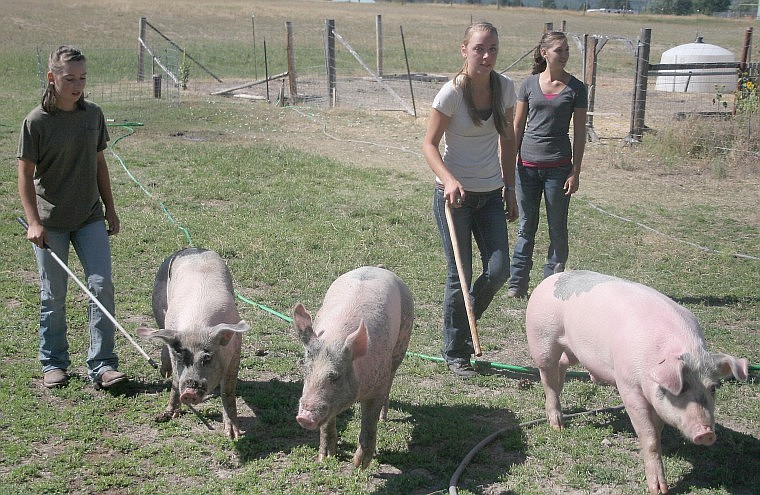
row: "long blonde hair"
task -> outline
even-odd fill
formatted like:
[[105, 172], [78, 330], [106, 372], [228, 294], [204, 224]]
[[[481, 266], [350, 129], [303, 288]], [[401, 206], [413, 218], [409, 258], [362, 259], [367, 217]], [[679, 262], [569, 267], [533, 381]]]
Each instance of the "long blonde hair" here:
[[[497, 73], [492, 70], [490, 74], [491, 104], [494, 123], [498, 133], [505, 134], [507, 124], [502, 101], [502, 96], [501, 79]], [[473, 100], [471, 79], [467, 73], [467, 63], [466, 61], [454, 79], [454, 84], [458, 86], [462, 89], [464, 100], [467, 106], [468, 112], [475, 125], [481, 126], [483, 122], [475, 107]], [[486, 32], [498, 37], [498, 30], [489, 22], [481, 21], [472, 24], [466, 28], [462, 45], [467, 46], [474, 32]]]
[[[62, 45], [52, 52], [49, 57], [48, 70], [55, 75], [61, 75], [65, 69], [65, 64], [71, 62], [86, 62], [86, 58], [79, 49], [69, 45]], [[57, 98], [54, 84], [49, 82], [43, 94], [41, 103], [43, 110], [49, 113], [54, 113], [57, 109], [56, 104]], [[82, 109], [84, 106], [84, 92], [77, 101], [77, 108]]]

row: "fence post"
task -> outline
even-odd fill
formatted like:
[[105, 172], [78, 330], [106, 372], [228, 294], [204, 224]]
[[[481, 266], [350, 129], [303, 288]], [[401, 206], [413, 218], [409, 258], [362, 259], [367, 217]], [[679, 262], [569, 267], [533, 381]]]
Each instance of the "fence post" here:
[[553, 31], [553, 23], [551, 22], [546, 22], [544, 25], [544, 32], [549, 32]]
[[297, 90], [295, 60], [294, 56], [293, 37], [292, 23], [290, 21], [286, 21], [287, 39], [287, 60], [289, 84], [291, 103], [296, 104], [298, 99]]
[[594, 129], [594, 119], [595, 87], [597, 63], [597, 52], [598, 38], [584, 34], [584, 45], [585, 57], [583, 73], [584, 82], [588, 89], [588, 100], [586, 129], [587, 133], [587, 137], [589, 141], [598, 142], [599, 140]]
[[325, 22], [325, 48], [326, 62], [327, 82], [329, 106], [332, 107], [336, 105], [336, 79], [335, 56], [335, 35], [334, 33], [335, 23], [334, 19], [327, 19]]
[[376, 66], [376, 73], [378, 77], [382, 78], [383, 72], [383, 44], [382, 21], [382, 15], [377, 14], [376, 19], [376, 59], [377, 57]]
[[632, 120], [629, 139], [634, 142], [639, 142], [643, 136], [647, 89], [649, 65], [649, 58], [651, 39], [651, 28], [642, 28], [637, 49], [637, 54], [636, 73], [634, 81], [634, 99], [632, 109]]
[[139, 21], [139, 36], [138, 43], [137, 66], [137, 81], [141, 83], [144, 79], [144, 71], [143, 67], [144, 61], [144, 47], [142, 43], [145, 39], [146, 27], [146, 17], [141, 17]]

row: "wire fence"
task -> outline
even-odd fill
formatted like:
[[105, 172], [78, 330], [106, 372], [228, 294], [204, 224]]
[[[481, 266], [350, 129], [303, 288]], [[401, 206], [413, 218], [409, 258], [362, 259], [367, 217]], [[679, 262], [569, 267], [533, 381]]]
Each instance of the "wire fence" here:
[[[367, 31], [360, 34], [339, 25], [332, 31], [338, 38], [331, 56], [328, 47], [328, 26], [324, 20], [294, 27], [287, 37], [285, 26], [252, 22], [252, 43], [233, 43], [221, 38], [216, 46], [181, 47], [148, 21], [133, 48], [113, 48], [101, 46], [81, 47], [91, 62], [88, 77], [88, 97], [101, 105], [135, 103], [135, 118], [142, 118], [141, 114], [160, 113], [166, 105], [178, 105], [189, 95], [218, 95], [247, 100], [328, 108], [334, 106], [367, 110], [426, 114], [436, 93], [452, 73], [432, 73], [418, 70], [414, 53], [408, 53], [402, 30], [383, 26], [378, 18], [374, 25], [367, 23]], [[594, 70], [593, 105], [589, 120], [593, 133], [600, 139], [625, 139], [631, 130], [635, 91], [636, 41], [617, 36], [593, 35], [599, 38]], [[656, 88], [656, 78], [651, 77], [647, 89], [646, 127], [660, 131], [679, 126], [697, 116], [730, 122], [737, 134], [751, 134], [756, 119], [734, 119], [725, 108], [733, 105], [733, 92], [693, 93], [661, 91]], [[504, 62], [504, 71], [518, 86], [529, 73], [532, 59], [529, 51]], [[46, 57], [52, 47], [38, 47], [35, 54], [41, 88], [45, 85]], [[588, 68], [582, 56], [572, 58], [568, 70], [581, 79]], [[567, 33], [581, 51], [583, 33]]]

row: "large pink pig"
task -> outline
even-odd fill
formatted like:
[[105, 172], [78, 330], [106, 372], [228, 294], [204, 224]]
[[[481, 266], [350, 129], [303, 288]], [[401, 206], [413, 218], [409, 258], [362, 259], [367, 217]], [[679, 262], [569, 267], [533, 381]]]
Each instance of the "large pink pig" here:
[[720, 378], [732, 375], [744, 381], [748, 375], [748, 361], [723, 354], [708, 353], [698, 321], [692, 313], [656, 290], [637, 283], [590, 271], [569, 271], [550, 276], [540, 283], [530, 297], [526, 312], [526, 329], [530, 353], [539, 369], [546, 398], [546, 413], [550, 424], [557, 429], [562, 428], [563, 421], [559, 399], [568, 365], [579, 363], [589, 371], [591, 378], [617, 387], [640, 442], [649, 491], [653, 494], [668, 492], [661, 456], [660, 436], [664, 422], [674, 427], [695, 444], [711, 445], [715, 442], [714, 415], [715, 386]]
[[336, 415], [358, 401], [361, 403], [361, 428], [358, 447], [353, 458], [354, 466], [366, 468], [370, 463], [376, 451], [377, 424], [380, 417], [385, 419], [390, 390], [395, 373], [405, 355], [413, 324], [413, 301], [410, 291], [400, 278], [384, 268], [372, 267], [361, 267], [340, 276], [330, 286], [314, 321], [301, 303], [294, 307], [294, 326], [305, 348], [303, 392], [299, 402], [297, 421], [303, 427], [310, 430], [320, 429], [319, 460], [335, 455], [337, 447]]

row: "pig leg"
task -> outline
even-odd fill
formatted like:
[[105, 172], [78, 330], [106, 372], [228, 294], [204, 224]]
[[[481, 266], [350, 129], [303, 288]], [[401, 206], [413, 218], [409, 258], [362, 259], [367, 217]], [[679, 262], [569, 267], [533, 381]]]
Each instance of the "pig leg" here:
[[631, 393], [640, 396], [640, 391], [627, 391], [620, 390], [622, 399], [639, 441], [644, 462], [648, 489], [652, 495], [667, 494], [668, 488], [661, 456], [661, 434], [664, 423], [644, 397], [631, 397]]
[[223, 408], [223, 418], [224, 432], [226, 436], [234, 440], [239, 439], [241, 436], [237, 421], [236, 393], [237, 377], [240, 359], [238, 351], [238, 357], [231, 359], [226, 372], [226, 376], [223, 378], [220, 389]]
[[168, 345], [165, 344], [162, 346], [161, 357], [160, 373], [162, 377], [167, 378], [172, 375], [172, 367], [170, 355], [170, 350]]
[[318, 460], [320, 462], [331, 456], [335, 455], [337, 451], [337, 436], [336, 417], [334, 416], [320, 427], [320, 442]]
[[548, 421], [553, 428], [559, 430], [563, 428], [563, 418], [561, 409], [560, 396], [563, 388], [566, 371], [572, 360], [563, 350], [558, 344], [553, 344], [547, 353], [538, 354], [533, 356], [534, 361], [536, 362], [539, 369], [540, 376], [545, 395], [545, 408]]
[[173, 377], [171, 389], [168, 403], [163, 413], [162, 413], [155, 418], [156, 422], [165, 422], [171, 419], [180, 417], [181, 411], [180, 396], [179, 389], [179, 385], [176, 372]]
[[369, 399], [361, 402], [361, 408], [362, 414], [360, 435], [357, 449], [353, 458], [353, 465], [359, 468], [367, 468], [371, 462], [376, 452], [377, 432], [377, 425], [382, 410], [388, 400], [388, 393], [382, 397]]

